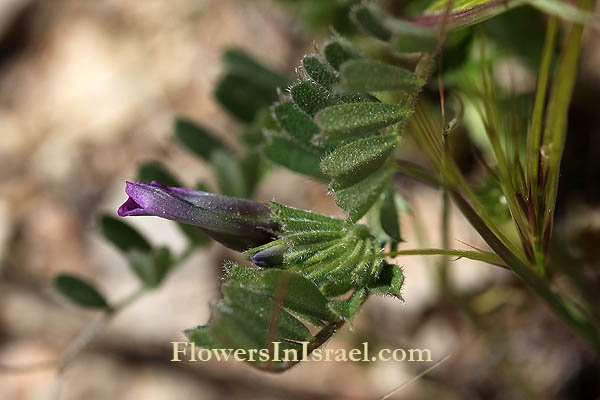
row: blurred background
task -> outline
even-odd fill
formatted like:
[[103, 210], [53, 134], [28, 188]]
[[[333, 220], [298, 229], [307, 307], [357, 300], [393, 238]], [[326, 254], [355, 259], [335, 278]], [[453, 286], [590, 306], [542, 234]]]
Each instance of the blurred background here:
[[[241, 125], [216, 103], [213, 90], [223, 72], [222, 52], [229, 47], [241, 48], [274, 70], [291, 78], [300, 58], [328, 35], [328, 25], [349, 36], [355, 33], [346, 16], [352, 1], [303, 1], [293, 2], [218, 0], [0, 0], [0, 363], [4, 366], [24, 366], [55, 359], [97, 315], [68, 303], [52, 290], [52, 277], [61, 272], [74, 272], [96, 283], [111, 300], [122, 299], [139, 284], [119, 252], [99, 235], [98, 218], [105, 213], [113, 215], [125, 198], [124, 181], [136, 179], [139, 164], [157, 159], [189, 187], [201, 180], [214, 189], [219, 184], [211, 168], [172, 141], [176, 116], [203, 123], [234, 149], [243, 149], [236, 136]], [[453, 355], [431, 373], [401, 390], [393, 399], [600, 399], [600, 367], [598, 355], [553, 315], [510, 274], [499, 268], [466, 260], [451, 261], [449, 272], [460, 303], [440, 295], [437, 284], [437, 258], [408, 257], [394, 260], [405, 268], [404, 302], [386, 298], [371, 298], [353, 323], [326, 344], [327, 348], [352, 348], [367, 340], [372, 348], [430, 348], [434, 360]], [[208, 321], [208, 303], [218, 298], [221, 267], [226, 259], [242, 260], [241, 256], [215, 243], [198, 250], [168, 278], [164, 285], [118, 315], [90, 346], [58, 377], [55, 368], [0, 370], [0, 399], [54, 399], [59, 388], [61, 399], [215, 399], [226, 398], [271, 399], [363, 399], [380, 397], [428, 367], [431, 363], [384, 362], [362, 363], [306, 362], [281, 375], [269, 375], [238, 362], [171, 363], [171, 341], [184, 341], [183, 330]], [[561, 229], [577, 239], [566, 249], [589, 266], [587, 279], [598, 280], [600, 124], [598, 112], [600, 77], [600, 42], [595, 35], [586, 39], [579, 85], [575, 95], [560, 198]], [[271, 169], [253, 193], [256, 200], [271, 200], [342, 217], [323, 184], [282, 169]], [[397, 181], [407, 206], [402, 228], [406, 248], [439, 246], [441, 194], [407, 180]], [[182, 252], [187, 238], [174, 224], [153, 217], [128, 220], [154, 242]], [[486, 247], [456, 211], [452, 209], [452, 248]], [[518, 74], [522, 87], [535, 87], [535, 70], [510, 61], [497, 73], [498, 80]], [[457, 147], [457, 158], [470, 150]], [[463, 156], [465, 169], [474, 162]]]

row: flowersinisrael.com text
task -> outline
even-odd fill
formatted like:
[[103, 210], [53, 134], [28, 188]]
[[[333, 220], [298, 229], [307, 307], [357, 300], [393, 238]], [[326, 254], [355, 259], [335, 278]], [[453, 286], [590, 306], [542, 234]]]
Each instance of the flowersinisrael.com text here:
[[[309, 353], [310, 342], [299, 342], [302, 347], [300, 351], [293, 349], [280, 349], [281, 342], [274, 342], [271, 353], [268, 348], [256, 349], [209, 349], [198, 347], [193, 343], [185, 342], [171, 342], [173, 353], [172, 362], [190, 361], [194, 362], [201, 361], [227, 361], [231, 359], [236, 361], [265, 362], [269, 361], [280, 362], [319, 361], [332, 361], [343, 362], [347, 361], [358, 362], [390, 361], [403, 362], [432, 362], [431, 350], [427, 349], [390, 349], [384, 348], [370, 354], [368, 342], [363, 342], [361, 348], [345, 349], [318, 348]], [[275, 354], [272, 358], [269, 354]]]

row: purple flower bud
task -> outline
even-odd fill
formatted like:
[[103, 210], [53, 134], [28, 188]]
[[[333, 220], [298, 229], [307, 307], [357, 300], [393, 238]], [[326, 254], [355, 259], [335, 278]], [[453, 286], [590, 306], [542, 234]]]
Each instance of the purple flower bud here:
[[118, 209], [118, 216], [156, 216], [196, 226], [206, 234], [225, 246], [235, 250], [241, 251], [268, 243], [275, 240], [275, 232], [279, 230], [278, 226], [271, 218], [271, 209], [262, 203], [251, 200], [232, 197], [177, 187], [167, 187], [155, 181], [149, 183], [137, 182], [126, 182], [126, 192], [130, 197]]
[[252, 256], [252, 262], [258, 266], [267, 268], [281, 266], [284, 260], [284, 254], [288, 248], [284, 243], [279, 243], [258, 252]]

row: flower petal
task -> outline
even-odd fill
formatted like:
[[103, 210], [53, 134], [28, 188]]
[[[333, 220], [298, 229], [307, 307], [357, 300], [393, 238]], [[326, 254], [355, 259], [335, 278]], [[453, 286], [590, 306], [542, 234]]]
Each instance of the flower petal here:
[[151, 215], [146, 213], [144, 209], [134, 200], [130, 196], [119, 208], [117, 212], [119, 216], [123, 217], [128, 216], [132, 216]]
[[271, 209], [264, 204], [254, 201], [192, 190], [187, 188], [167, 187], [154, 181], [149, 183], [139, 182], [126, 182], [126, 189], [129, 199], [120, 207], [118, 212], [120, 216], [152, 215], [196, 226], [209, 236], [230, 248], [237, 250], [243, 250], [270, 242], [274, 239], [274, 231], [278, 231], [278, 225], [271, 220]]

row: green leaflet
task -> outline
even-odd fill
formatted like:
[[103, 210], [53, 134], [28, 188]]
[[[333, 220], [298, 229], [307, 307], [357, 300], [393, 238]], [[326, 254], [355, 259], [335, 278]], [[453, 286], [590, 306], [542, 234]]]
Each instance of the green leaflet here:
[[353, 9], [351, 15], [355, 23], [367, 33], [383, 41], [388, 41], [391, 36], [391, 32], [367, 6], [360, 6]]
[[310, 316], [319, 320], [332, 322], [339, 318], [329, 308], [328, 301], [313, 283], [299, 275], [276, 269], [272, 269], [264, 272], [263, 276], [264, 286], [269, 292], [277, 294], [277, 292], [283, 288], [287, 291], [283, 300], [283, 306], [287, 308], [291, 311]]
[[341, 316], [345, 319], [352, 323], [353, 317], [359, 309], [362, 304], [366, 299], [368, 295], [368, 291], [366, 288], [362, 288], [356, 290], [348, 300], [335, 300], [330, 303], [330, 307]]
[[224, 266], [225, 275], [227, 279], [242, 285], [249, 285], [253, 287], [261, 287], [262, 283], [262, 279], [261, 274], [257, 271], [259, 270], [247, 268], [241, 265], [238, 265], [232, 262], [227, 262]]
[[276, 203], [271, 203], [274, 218], [283, 228], [276, 243], [284, 243], [288, 249], [284, 254], [284, 260], [282, 268], [296, 272], [309, 279], [320, 288], [323, 293], [328, 296], [340, 295], [351, 289], [359, 289], [378, 278], [382, 263], [376, 256], [380, 251], [379, 245], [365, 226], [349, 224], [342, 220], [289, 207]]
[[[373, 36], [382, 40], [390, 42], [392, 48], [402, 53], [430, 52], [436, 48], [438, 40], [438, 33], [435, 28], [439, 25], [441, 13], [438, 11], [428, 14], [427, 13], [411, 21], [404, 19], [400, 19], [396, 18], [373, 3], [356, 8], [353, 18], [358, 25]], [[457, 14], [457, 19], [461, 15]]]
[[[134, 228], [118, 219], [105, 215], [100, 219], [101, 230], [104, 237], [115, 245], [124, 253], [128, 260], [130, 268], [147, 287], [155, 287], [160, 284], [174, 263], [173, 259], [167, 247], [153, 248], [149, 242]], [[192, 232], [186, 233], [191, 242], [198, 246], [206, 244], [210, 241], [202, 232], [195, 227], [178, 223], [179, 228], [192, 230], [197, 232]], [[88, 294], [83, 297], [90, 298], [98, 297], [92, 294]], [[64, 277], [62, 282], [56, 281], [64, 285]], [[67, 279], [66, 283], [72, 282]], [[78, 283], [78, 287], [83, 286]]]
[[224, 53], [225, 73], [217, 85], [214, 96], [231, 115], [244, 122], [251, 122], [261, 109], [268, 106], [277, 99], [277, 88], [286, 87], [289, 83], [288, 79], [260, 64], [247, 54], [240, 50], [230, 49]]
[[398, 244], [404, 241], [402, 237], [400, 221], [400, 211], [407, 211], [407, 206], [401, 196], [395, 192], [394, 184], [391, 181], [382, 192], [380, 198], [372, 208], [367, 212], [367, 225], [382, 247], [389, 242], [391, 251], [397, 250]]
[[131, 268], [146, 287], [153, 288], [157, 287], [160, 285], [175, 262], [168, 248], [166, 247], [161, 247], [150, 252], [132, 251], [127, 255]]
[[339, 70], [340, 65], [346, 61], [355, 58], [360, 58], [359, 53], [347, 43], [346, 43], [341, 40], [334, 40], [325, 44], [323, 51], [323, 53], [327, 61], [334, 69]]
[[391, 185], [390, 188], [384, 193], [381, 207], [379, 213], [379, 220], [382, 230], [396, 243], [403, 241], [400, 229], [398, 211], [395, 198], [396, 194], [394, 189]]
[[216, 176], [220, 191], [226, 195], [244, 198], [248, 196], [248, 190], [245, 178], [244, 172], [237, 160], [230, 153], [221, 151], [215, 151], [211, 157], [211, 163], [215, 171]]
[[312, 146], [312, 138], [320, 132], [319, 128], [308, 115], [297, 107], [293, 102], [288, 100], [278, 104], [273, 107], [273, 113], [281, 128], [292, 137], [307, 146]]
[[250, 123], [261, 108], [266, 107], [276, 100], [276, 87], [269, 87], [267, 88], [258, 86], [246, 77], [242, 77], [233, 75], [225, 75], [219, 82], [214, 94], [216, 99], [228, 113], [242, 122]]
[[85, 280], [74, 275], [68, 274], [60, 274], [54, 278], [54, 288], [65, 297], [71, 301], [82, 307], [100, 309], [110, 310], [111, 308], [108, 302], [98, 289], [92, 284]]
[[293, 85], [290, 89], [292, 99], [297, 106], [311, 117], [314, 117], [317, 112], [329, 106], [347, 103], [375, 102], [379, 101], [372, 96], [359, 93], [332, 93], [320, 84], [310, 81], [302, 81]]
[[341, 67], [341, 72], [344, 82], [344, 86], [352, 90], [368, 92], [397, 90], [402, 89], [407, 90], [410, 94], [414, 94], [420, 87], [424, 85], [424, 81], [413, 73], [403, 68], [383, 63], [375, 60], [367, 59], [356, 59], [345, 62]]
[[326, 174], [333, 178], [332, 188], [337, 189], [349, 186], [365, 178], [380, 168], [385, 162], [399, 141], [399, 137], [395, 135], [382, 136], [378, 135], [365, 138], [337, 148], [324, 158], [321, 162], [321, 170]]
[[338, 104], [348, 103], [352, 103], [373, 102], [378, 103], [379, 101], [377, 98], [369, 94], [354, 92], [349, 92], [345, 93], [343, 92], [337, 95]]
[[311, 151], [291, 140], [284, 137], [272, 136], [268, 141], [263, 151], [265, 156], [272, 161], [280, 165], [284, 166], [293, 171], [321, 180], [326, 181], [327, 177], [322, 173], [319, 166], [320, 160], [320, 155], [313, 151]]
[[361, 181], [351, 186], [338, 190], [334, 190], [336, 198], [336, 203], [349, 214], [348, 219], [351, 223], [359, 220], [378, 199], [385, 187], [389, 184], [390, 180], [394, 173], [394, 169], [383, 168]]
[[296, 84], [291, 87], [290, 91], [292, 98], [296, 105], [310, 116], [313, 117], [319, 111], [325, 108], [339, 103], [339, 98], [328, 91], [322, 86], [312, 82], [304, 81]]
[[127, 252], [131, 250], [136, 250], [146, 252], [151, 251], [152, 247], [146, 238], [134, 228], [121, 220], [107, 215], [101, 217], [100, 222], [101, 232], [105, 239], [113, 244], [123, 252]]
[[187, 119], [178, 118], [175, 123], [175, 135], [178, 142], [196, 155], [207, 161], [209, 160], [212, 153], [217, 150], [228, 151], [227, 147], [213, 134], [204, 128]]
[[[235, 349], [268, 349], [270, 340], [269, 328], [273, 314], [278, 316], [277, 333], [271, 340], [281, 342], [280, 351], [288, 349], [301, 350], [301, 346], [294, 341], [309, 341], [311, 337], [309, 329], [286, 310], [282, 309], [275, 314], [273, 310], [273, 303], [272, 296], [259, 290], [225, 284], [221, 287], [225, 297], [223, 301], [216, 302], [210, 307], [211, 313], [211, 319], [208, 325], [189, 330], [185, 332], [190, 341], [202, 347], [208, 348]], [[253, 361], [259, 362], [258, 356]], [[283, 353], [278, 353], [280, 359]]]
[[291, 170], [323, 181], [327, 180], [326, 176], [321, 172], [319, 165], [323, 150], [313, 145], [312, 138], [320, 131], [318, 127], [307, 114], [295, 105], [293, 101], [287, 100], [273, 106], [273, 115], [282, 131], [271, 135], [263, 149], [264, 155], [270, 160]]
[[251, 55], [240, 49], [230, 48], [223, 53], [223, 62], [227, 73], [233, 75], [246, 77], [251, 79], [262, 87], [283, 87], [289, 82], [286, 77], [276, 72], [254, 59]]
[[265, 172], [265, 166], [261, 159], [261, 155], [257, 149], [250, 149], [238, 159], [238, 163], [243, 173], [246, 190], [246, 197], [251, 198], [261, 179]]
[[[320, 111], [330, 106], [336, 105], [364, 103], [375, 103], [379, 102], [376, 98], [368, 94], [353, 92], [339, 92], [333, 93], [322, 85], [312, 80], [296, 82], [290, 89], [291, 100], [284, 101], [274, 109], [275, 116], [284, 130], [302, 143], [311, 147], [315, 144], [323, 148], [317, 152], [323, 153], [329, 146], [342, 144], [348, 141], [349, 137], [314, 135], [322, 130], [310, 119]], [[308, 135], [312, 135], [312, 139], [309, 144]]]
[[[410, 21], [402, 19], [397, 19], [389, 15], [383, 17], [383, 23], [391, 31], [391, 36], [389, 40], [391, 48], [401, 53], [431, 52], [437, 47], [438, 41], [437, 31], [433, 28], [438, 25], [430, 25], [426, 23], [419, 23], [416, 21]], [[381, 10], [378, 14], [385, 15]]]
[[366, 103], [343, 104], [332, 106], [324, 109], [317, 114], [315, 119], [317, 123], [326, 135], [330, 134], [334, 135], [339, 134], [358, 134], [379, 129], [404, 120], [411, 113], [406, 108], [396, 104], [364, 102]]
[[329, 88], [334, 84], [339, 82], [340, 78], [339, 73], [332, 68], [327, 64], [322, 62], [318, 56], [314, 55], [310, 56], [307, 56], [303, 58], [302, 62], [304, 69], [311, 79], [323, 86]]

